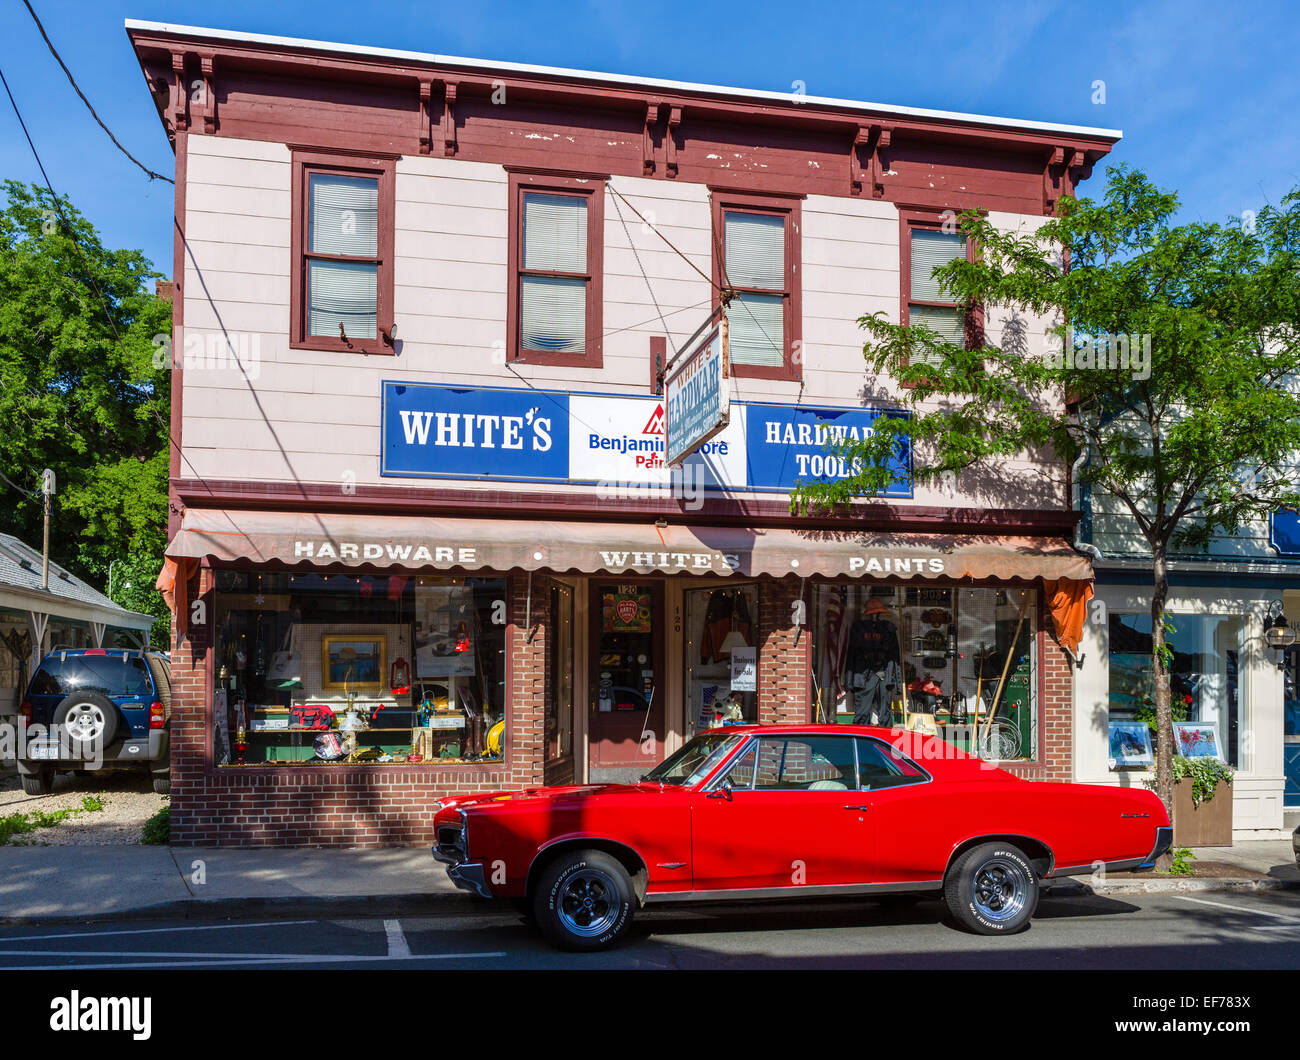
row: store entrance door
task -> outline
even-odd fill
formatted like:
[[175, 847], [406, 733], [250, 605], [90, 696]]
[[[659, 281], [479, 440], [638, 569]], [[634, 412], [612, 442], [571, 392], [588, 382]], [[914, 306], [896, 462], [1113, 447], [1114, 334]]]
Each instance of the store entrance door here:
[[1285, 786], [1283, 803], [1286, 810], [1300, 809], [1300, 646], [1287, 649], [1284, 655], [1284, 720], [1283, 743]]
[[663, 586], [659, 581], [592, 581], [591, 594], [591, 662], [589, 678], [588, 780], [593, 783], [633, 782], [663, 759], [665, 720]]

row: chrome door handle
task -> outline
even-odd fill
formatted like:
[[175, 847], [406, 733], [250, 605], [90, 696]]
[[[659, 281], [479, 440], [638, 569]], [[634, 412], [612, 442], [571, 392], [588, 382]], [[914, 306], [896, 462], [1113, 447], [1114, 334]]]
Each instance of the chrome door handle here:
[[843, 808], [847, 810], [860, 811], [866, 811], [871, 808], [867, 805], [845, 805]]

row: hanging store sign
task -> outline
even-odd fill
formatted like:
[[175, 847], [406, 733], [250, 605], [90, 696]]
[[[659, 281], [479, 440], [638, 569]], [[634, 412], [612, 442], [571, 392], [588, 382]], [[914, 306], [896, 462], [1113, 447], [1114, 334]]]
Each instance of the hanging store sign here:
[[1300, 556], [1300, 516], [1296, 512], [1278, 511], [1271, 514], [1270, 521], [1270, 544], [1281, 556]]
[[[519, 388], [459, 388], [385, 381], [382, 388], [381, 469], [382, 476], [628, 486], [667, 490], [684, 482], [699, 490], [788, 492], [800, 481], [828, 481], [849, 476], [854, 469], [826, 449], [833, 438], [861, 439], [871, 432], [880, 416], [906, 417], [906, 411], [729, 402], [729, 422], [671, 468], [665, 441], [665, 401], [661, 399]], [[896, 479], [885, 496], [910, 497], [910, 457], [905, 452], [898, 457]]]
[[665, 406], [665, 462], [677, 466], [682, 460], [729, 425], [730, 414], [727, 355], [727, 323], [724, 315], [715, 326], [674, 364], [664, 380]]

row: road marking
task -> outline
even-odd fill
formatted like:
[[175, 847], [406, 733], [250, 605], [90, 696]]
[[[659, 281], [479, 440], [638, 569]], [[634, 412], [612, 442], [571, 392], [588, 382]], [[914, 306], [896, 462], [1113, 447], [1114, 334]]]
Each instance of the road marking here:
[[[98, 952], [76, 951], [8, 951], [0, 956], [114, 956], [117, 960], [101, 963], [75, 964], [3, 965], [3, 970], [84, 970], [140, 968], [179, 968], [200, 966], [233, 967], [244, 965], [313, 964], [407, 960], [487, 959], [507, 957], [505, 951], [470, 953], [408, 955], [404, 957], [392, 957], [388, 955], [306, 954], [267, 955], [263, 954], [199, 954]], [[189, 959], [123, 962], [124, 957], [211, 957], [219, 959], [207, 961]]]
[[411, 952], [398, 920], [384, 920], [384, 927], [387, 940], [388, 956], [397, 959], [411, 957]]
[[17, 943], [38, 940], [52, 940], [70, 938], [88, 938], [155, 933], [222, 930], [278, 926], [289, 926], [316, 923], [316, 921], [304, 920], [302, 921], [279, 921], [255, 923], [235, 923], [199, 926], [169, 927], [92, 932], [84, 932], [30, 936], [0, 937], [0, 947], [10, 943]]
[[1213, 907], [1262, 916], [1267, 916], [1300, 924], [1300, 917], [1291, 916], [1267, 910], [1245, 907], [1195, 898], [1183, 895], [1175, 895], [1174, 897], [1179, 900], [1205, 905]]

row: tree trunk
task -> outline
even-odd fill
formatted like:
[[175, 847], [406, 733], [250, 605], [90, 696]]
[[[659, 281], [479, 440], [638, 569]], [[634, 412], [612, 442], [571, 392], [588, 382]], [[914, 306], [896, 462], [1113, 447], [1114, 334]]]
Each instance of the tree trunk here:
[[[1153, 677], [1157, 728], [1156, 755], [1157, 792], [1172, 822], [1173, 808], [1173, 789], [1172, 766], [1174, 746], [1173, 740], [1170, 671], [1166, 658], [1165, 610], [1168, 593], [1168, 576], [1166, 546], [1162, 543], [1153, 548], [1153, 566], [1154, 580], [1151, 604]], [[1167, 853], [1159, 860], [1157, 868], [1166, 872], [1172, 864], [1172, 853]]]

